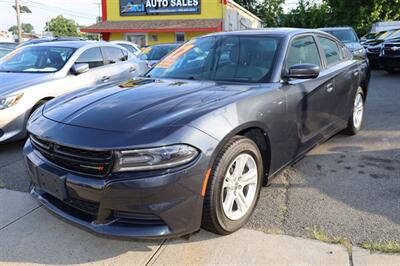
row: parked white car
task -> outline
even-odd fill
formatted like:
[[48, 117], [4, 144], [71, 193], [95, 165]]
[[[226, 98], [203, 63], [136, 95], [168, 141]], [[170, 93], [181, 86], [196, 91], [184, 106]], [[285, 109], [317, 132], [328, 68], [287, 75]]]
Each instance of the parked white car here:
[[112, 41], [110, 42], [119, 45], [123, 47], [137, 56], [141, 51], [141, 49], [137, 45], [133, 43], [128, 41], [119, 40], [117, 41]]
[[0, 61], [0, 143], [15, 140], [26, 137], [26, 123], [32, 112], [47, 101], [66, 93], [80, 89], [91, 88], [105, 84], [117, 83], [145, 73], [148, 69], [147, 63], [140, 60], [124, 48], [117, 45], [105, 42], [93, 42], [72, 41], [68, 42], [50, 42], [22, 47], [4, 56]]

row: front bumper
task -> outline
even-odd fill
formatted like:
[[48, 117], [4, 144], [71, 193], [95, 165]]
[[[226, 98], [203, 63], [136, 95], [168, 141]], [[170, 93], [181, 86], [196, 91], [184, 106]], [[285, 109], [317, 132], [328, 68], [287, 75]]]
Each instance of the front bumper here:
[[367, 57], [370, 63], [370, 65], [374, 66], [378, 66], [380, 63], [379, 53], [375, 53], [367, 52]]
[[21, 108], [17, 103], [17, 105], [0, 111], [0, 143], [4, 143], [20, 139], [26, 137], [26, 132], [25, 125], [27, 120], [29, 116], [29, 112], [23, 108]]
[[396, 69], [400, 68], [400, 56], [380, 56], [380, 61], [383, 67], [385, 68]]
[[[53, 213], [68, 221], [92, 232], [111, 237], [152, 238], [179, 237], [200, 230], [203, 200], [201, 193], [201, 186], [207, 165], [206, 158], [201, 155], [192, 163], [183, 169], [168, 172], [147, 174], [147, 176], [130, 173], [112, 174], [105, 179], [81, 175], [62, 169], [48, 161], [36, 150], [34, 150], [29, 139], [24, 148], [25, 161], [32, 181], [31, 194]], [[43, 177], [43, 172], [55, 177], [53, 181]], [[43, 180], [57, 183], [58, 185], [43, 184]], [[53, 186], [53, 190], [48, 189]]]

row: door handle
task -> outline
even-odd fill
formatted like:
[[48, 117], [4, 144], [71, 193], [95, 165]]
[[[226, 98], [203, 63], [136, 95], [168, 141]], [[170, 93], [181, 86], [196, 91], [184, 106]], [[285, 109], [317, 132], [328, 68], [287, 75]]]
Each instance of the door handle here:
[[103, 76], [101, 79], [102, 82], [106, 82], [110, 80], [110, 76]]
[[137, 70], [136, 69], [135, 67], [130, 67], [129, 70], [129, 72], [133, 72]]
[[328, 93], [329, 91], [329, 93], [333, 91], [333, 85], [334, 84], [331, 83], [327, 84], [326, 88], [327, 90]]
[[358, 76], [359, 73], [358, 70], [354, 71], [353, 74], [354, 76]]

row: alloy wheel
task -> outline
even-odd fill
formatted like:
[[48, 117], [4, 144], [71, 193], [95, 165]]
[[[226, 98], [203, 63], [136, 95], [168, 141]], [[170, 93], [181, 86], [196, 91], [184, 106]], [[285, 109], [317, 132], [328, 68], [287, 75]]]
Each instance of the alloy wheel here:
[[353, 115], [353, 122], [354, 126], [356, 129], [360, 129], [362, 122], [363, 118], [364, 108], [363, 96], [359, 93], [358, 93], [355, 98], [354, 102]]
[[237, 156], [230, 165], [225, 175], [222, 187], [221, 196], [222, 205], [224, 213], [229, 220], [239, 220], [247, 213], [256, 197], [256, 194], [258, 182], [258, 174], [257, 165], [254, 158], [250, 155], [246, 153], [242, 153]]

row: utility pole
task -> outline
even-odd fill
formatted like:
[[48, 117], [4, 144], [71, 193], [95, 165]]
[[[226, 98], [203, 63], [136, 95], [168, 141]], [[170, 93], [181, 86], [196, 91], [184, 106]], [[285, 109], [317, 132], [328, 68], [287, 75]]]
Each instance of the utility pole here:
[[21, 43], [22, 41], [22, 34], [20, 18], [20, 5], [19, 0], [15, 0], [15, 7], [17, 19], [17, 25], [18, 39], [18, 43]]
[[94, 6], [95, 4], [98, 8], [98, 16], [97, 18], [99, 19], [96, 19], [96, 23], [100, 23], [102, 20], [102, 14], [101, 7], [101, 3], [95, 2], [94, 1]]

